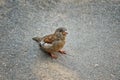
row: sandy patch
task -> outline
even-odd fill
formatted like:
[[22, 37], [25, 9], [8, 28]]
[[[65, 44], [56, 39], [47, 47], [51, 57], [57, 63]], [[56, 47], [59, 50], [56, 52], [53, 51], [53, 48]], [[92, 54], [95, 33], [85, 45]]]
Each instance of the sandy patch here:
[[53, 63], [49, 62], [41, 63], [37, 62], [37, 63], [33, 69], [33, 73], [35, 74], [38, 79], [43, 80], [80, 80], [79, 77], [76, 72], [73, 71], [63, 66], [58, 63]]

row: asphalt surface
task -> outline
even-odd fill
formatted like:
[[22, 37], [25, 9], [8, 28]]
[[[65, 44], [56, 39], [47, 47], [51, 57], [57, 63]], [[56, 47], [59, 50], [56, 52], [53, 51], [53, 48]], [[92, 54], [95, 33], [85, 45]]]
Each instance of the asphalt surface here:
[[[120, 0], [0, 0], [0, 80], [120, 80]], [[58, 53], [59, 56], [57, 60], [51, 59], [50, 56], [40, 50], [38, 44], [32, 40], [32, 37], [39, 36], [43, 36], [47, 34], [53, 33], [57, 27], [66, 27], [68, 30], [67, 42], [63, 49], [68, 53], [66, 55], [62, 55]]]

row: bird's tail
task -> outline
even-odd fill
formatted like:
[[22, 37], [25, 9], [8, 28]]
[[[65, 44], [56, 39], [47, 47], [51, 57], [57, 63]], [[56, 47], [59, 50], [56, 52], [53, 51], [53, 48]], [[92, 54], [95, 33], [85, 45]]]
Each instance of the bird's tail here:
[[33, 37], [32, 39], [37, 42], [41, 42], [41, 38], [39, 37]]

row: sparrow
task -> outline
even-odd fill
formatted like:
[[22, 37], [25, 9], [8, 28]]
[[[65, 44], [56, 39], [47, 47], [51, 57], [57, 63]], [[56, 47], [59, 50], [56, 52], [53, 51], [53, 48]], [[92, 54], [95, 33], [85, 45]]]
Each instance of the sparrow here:
[[59, 57], [54, 53], [59, 52], [62, 54], [66, 54], [66, 52], [62, 50], [61, 50], [64, 46], [66, 42], [65, 39], [66, 41], [66, 37], [68, 33], [67, 34], [67, 29], [63, 27], [59, 27], [61, 28], [57, 28], [53, 34], [50, 34], [43, 37], [37, 37], [31, 38], [34, 40], [39, 43], [40, 48], [46, 52], [49, 53], [52, 58], [56, 59]]

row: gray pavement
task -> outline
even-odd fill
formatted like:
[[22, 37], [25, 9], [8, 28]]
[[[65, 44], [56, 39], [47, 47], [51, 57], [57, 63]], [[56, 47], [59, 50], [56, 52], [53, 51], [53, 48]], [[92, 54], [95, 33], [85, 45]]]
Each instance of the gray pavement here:
[[[0, 0], [0, 80], [120, 80], [120, 0]], [[36, 36], [43, 36], [52, 33], [57, 27], [66, 27], [69, 33], [67, 37], [67, 42], [63, 50], [66, 50], [67, 54], [66, 55], [62, 55], [58, 53], [59, 57], [57, 60], [51, 59], [50, 56], [40, 50], [37, 43], [31, 39]]]

